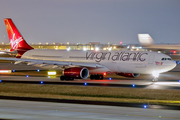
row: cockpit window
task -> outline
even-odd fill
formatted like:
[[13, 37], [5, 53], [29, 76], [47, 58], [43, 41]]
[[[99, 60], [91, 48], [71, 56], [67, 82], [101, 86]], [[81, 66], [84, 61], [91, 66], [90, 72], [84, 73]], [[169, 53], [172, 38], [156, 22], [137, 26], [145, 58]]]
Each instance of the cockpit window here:
[[170, 58], [163, 58], [160, 60], [173, 60]]

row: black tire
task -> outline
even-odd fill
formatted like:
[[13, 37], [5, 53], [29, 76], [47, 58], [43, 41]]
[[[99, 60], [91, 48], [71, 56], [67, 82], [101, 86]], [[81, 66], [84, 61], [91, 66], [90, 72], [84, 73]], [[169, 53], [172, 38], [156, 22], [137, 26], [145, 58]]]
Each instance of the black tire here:
[[93, 80], [94, 79], [94, 75], [90, 75], [90, 79]]
[[104, 76], [103, 78], [103, 75], [100, 75], [100, 80], [103, 80]]
[[95, 75], [95, 79], [99, 80], [100, 79], [100, 75]]
[[63, 81], [65, 80], [65, 76], [60, 76], [60, 80]]
[[70, 80], [70, 78], [66, 76], [65, 75], [65, 80], [68, 81]]
[[75, 79], [71, 77], [69, 79], [72, 81]]

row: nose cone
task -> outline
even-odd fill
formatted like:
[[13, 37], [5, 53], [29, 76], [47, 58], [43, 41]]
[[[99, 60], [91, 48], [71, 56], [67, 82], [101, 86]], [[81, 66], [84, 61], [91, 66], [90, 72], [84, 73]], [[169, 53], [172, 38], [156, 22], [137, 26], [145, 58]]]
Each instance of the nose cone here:
[[175, 61], [171, 60], [172, 61], [168, 61], [163, 63], [167, 70], [168, 71], [169, 71], [176, 67], [176, 65], [177, 65]]
[[173, 61], [171, 66], [173, 67], [170, 69], [174, 69], [177, 65], [175, 61]]

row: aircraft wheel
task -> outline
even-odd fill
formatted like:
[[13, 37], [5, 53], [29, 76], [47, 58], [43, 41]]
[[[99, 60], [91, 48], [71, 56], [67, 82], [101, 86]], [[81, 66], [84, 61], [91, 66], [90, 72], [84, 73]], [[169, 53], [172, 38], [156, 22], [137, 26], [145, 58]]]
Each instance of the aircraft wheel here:
[[65, 79], [65, 76], [61, 76], [60, 79], [62, 81], [66, 80]]
[[99, 80], [100, 79], [100, 75], [95, 75], [95, 79]]
[[93, 80], [94, 79], [94, 75], [90, 75], [90, 79]]
[[75, 79], [71, 77], [68, 79], [72, 81]]
[[66, 76], [65, 75], [65, 80], [68, 81], [70, 80], [70, 78]]
[[103, 78], [103, 75], [99, 75], [101, 81], [102, 79], [103, 81], [104, 76]]

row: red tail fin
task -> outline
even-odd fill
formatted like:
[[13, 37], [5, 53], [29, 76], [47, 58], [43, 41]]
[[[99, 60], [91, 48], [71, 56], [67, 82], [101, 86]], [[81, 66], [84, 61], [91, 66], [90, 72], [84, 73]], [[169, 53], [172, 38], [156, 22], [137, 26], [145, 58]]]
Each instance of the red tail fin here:
[[10, 18], [5, 18], [4, 20], [8, 35], [11, 46], [11, 50], [17, 50], [18, 54], [17, 56], [18, 58], [22, 56], [21, 55], [25, 53], [27, 50], [33, 49], [35, 48], [33, 48], [29, 45], [27, 44], [25, 40], [24, 40], [22, 36], [16, 27], [13, 22]]

